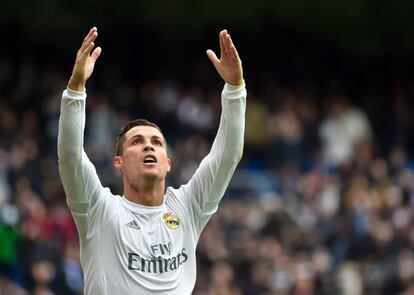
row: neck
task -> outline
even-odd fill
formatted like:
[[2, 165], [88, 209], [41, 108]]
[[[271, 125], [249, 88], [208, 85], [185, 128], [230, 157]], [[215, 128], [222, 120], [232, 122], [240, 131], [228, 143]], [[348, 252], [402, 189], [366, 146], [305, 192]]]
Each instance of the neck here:
[[125, 198], [132, 202], [143, 205], [148, 206], [158, 206], [162, 204], [164, 200], [165, 184], [164, 180], [160, 181], [150, 182], [134, 183], [130, 183], [124, 180], [124, 194]]

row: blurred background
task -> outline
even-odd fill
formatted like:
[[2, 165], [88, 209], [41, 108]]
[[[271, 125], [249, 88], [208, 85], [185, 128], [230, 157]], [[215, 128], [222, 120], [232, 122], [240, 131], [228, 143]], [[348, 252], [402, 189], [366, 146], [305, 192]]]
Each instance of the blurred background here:
[[167, 183], [175, 188], [188, 180], [208, 151], [217, 128], [220, 114], [220, 94], [223, 84], [205, 54], [208, 47], [218, 52], [218, 32], [225, 27], [230, 32], [242, 59], [248, 91], [244, 156], [216, 213], [202, 234], [198, 248], [198, 275], [194, 295], [261, 295], [360, 294], [401, 295], [414, 294], [414, 165], [413, 160], [414, 38], [413, 1], [348, 0], [200, 1], [96, 1], [17, 0], [0, 3], [0, 294], [81, 295], [83, 287], [77, 233], [67, 207], [57, 170], [56, 141], [61, 94], [70, 76], [76, 52], [84, 36], [93, 25], [100, 29], [97, 44], [104, 49], [88, 84], [87, 119], [85, 149], [98, 170], [102, 183], [122, 195], [121, 179], [111, 166], [116, 134], [127, 120], [143, 117], [159, 124], [168, 140], [173, 167]]

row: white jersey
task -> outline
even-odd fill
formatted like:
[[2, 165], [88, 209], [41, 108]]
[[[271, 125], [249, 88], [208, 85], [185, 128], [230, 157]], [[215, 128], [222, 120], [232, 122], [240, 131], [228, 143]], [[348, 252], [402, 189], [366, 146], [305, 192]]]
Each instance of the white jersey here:
[[239, 160], [243, 151], [244, 118], [246, 103], [246, 91], [244, 86], [237, 87], [226, 84], [222, 93], [222, 111], [219, 129], [209, 154], [205, 157], [189, 182], [177, 189], [168, 187], [162, 205], [150, 207], [128, 201], [125, 197], [113, 195], [108, 188], [102, 186], [93, 165], [83, 150], [86, 93], [67, 89], [63, 92], [58, 142], [59, 169], [67, 200], [77, 227], [80, 239], [80, 257], [84, 275], [85, 295], [144, 295], [148, 294], [171, 295], [190, 295], [196, 282], [196, 262], [195, 251], [200, 234], [211, 216], [215, 212]]

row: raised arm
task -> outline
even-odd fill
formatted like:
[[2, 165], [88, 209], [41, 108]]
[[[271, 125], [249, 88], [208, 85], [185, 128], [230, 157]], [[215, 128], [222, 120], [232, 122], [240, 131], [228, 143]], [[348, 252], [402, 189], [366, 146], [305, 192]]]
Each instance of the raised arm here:
[[87, 80], [92, 74], [95, 63], [101, 52], [99, 47], [92, 51], [94, 47], [94, 41], [97, 37], [97, 29], [94, 27], [89, 31], [77, 53], [76, 59], [71, 77], [68, 84], [68, 88], [63, 92], [61, 104], [61, 111], [59, 123], [58, 146], [59, 170], [61, 178], [65, 191], [67, 202], [73, 214], [85, 214], [90, 207], [91, 200], [98, 194], [97, 191], [101, 186], [94, 167], [85, 154], [83, 146], [84, 138], [85, 116], [85, 105], [86, 99], [85, 84]]
[[220, 52], [220, 60], [212, 50], [208, 50], [207, 54], [220, 75], [226, 83], [223, 90], [221, 99], [222, 105], [222, 110], [219, 128], [211, 149], [208, 155], [204, 158], [196, 172], [191, 179], [188, 184], [184, 185], [182, 188], [195, 204], [198, 212], [197, 216], [205, 216], [199, 220], [200, 230], [211, 215], [216, 211], [218, 203], [224, 194], [233, 173], [242, 156], [244, 137], [246, 100], [246, 93], [241, 62], [237, 51], [230, 36], [225, 29], [219, 34]]

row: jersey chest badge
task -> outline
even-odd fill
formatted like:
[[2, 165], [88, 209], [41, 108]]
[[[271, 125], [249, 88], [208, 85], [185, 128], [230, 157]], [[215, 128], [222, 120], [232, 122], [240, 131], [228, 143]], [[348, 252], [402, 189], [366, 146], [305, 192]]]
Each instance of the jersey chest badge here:
[[175, 229], [178, 228], [181, 222], [181, 220], [179, 216], [171, 213], [165, 213], [163, 216], [164, 223], [167, 227], [171, 229]]

